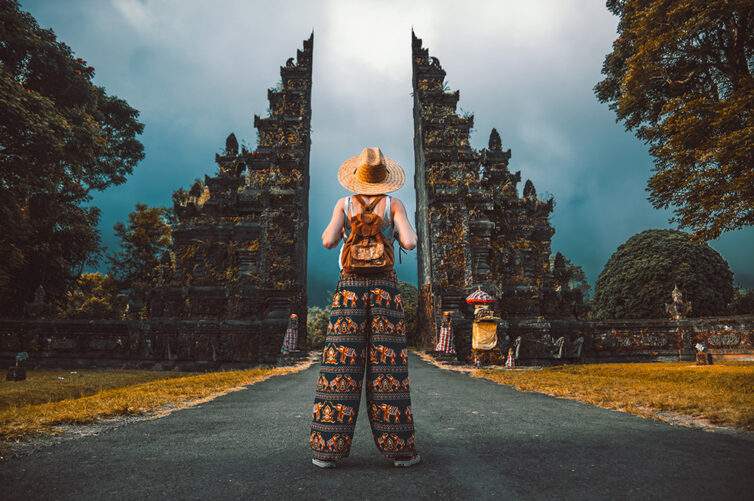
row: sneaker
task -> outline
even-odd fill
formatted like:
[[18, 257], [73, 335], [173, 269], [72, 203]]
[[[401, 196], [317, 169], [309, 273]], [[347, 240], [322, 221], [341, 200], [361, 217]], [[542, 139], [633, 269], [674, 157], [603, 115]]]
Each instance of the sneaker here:
[[418, 464], [421, 460], [421, 456], [417, 454], [410, 457], [400, 458], [396, 458], [392, 461], [395, 467], [409, 467], [413, 465]]
[[312, 461], [313, 464], [321, 468], [335, 468], [336, 466], [336, 461], [332, 460], [323, 460], [315, 458], [313, 458]]

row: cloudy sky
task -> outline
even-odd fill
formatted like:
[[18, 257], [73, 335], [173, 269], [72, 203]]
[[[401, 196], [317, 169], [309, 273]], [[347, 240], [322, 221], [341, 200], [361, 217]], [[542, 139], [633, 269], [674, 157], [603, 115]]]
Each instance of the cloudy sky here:
[[[602, 0], [503, 0], [459, 2], [443, 0], [402, 1], [282, 1], [218, 0], [22, 0], [20, 4], [97, 70], [93, 81], [140, 110], [146, 156], [126, 183], [96, 195], [94, 203], [102, 209], [102, 240], [112, 250], [118, 245], [111, 228], [116, 221], [124, 221], [136, 203], [170, 206], [173, 190], [190, 186], [195, 178], [215, 174], [214, 157], [231, 131], [250, 149], [257, 144], [252, 115], [266, 115], [266, 90], [279, 82], [279, 66], [294, 54], [311, 32], [315, 32], [310, 199], [309, 304], [325, 304], [324, 291], [333, 289], [337, 278], [337, 250], [326, 251], [319, 241], [336, 199], [348, 193], [335, 180], [339, 164], [366, 146], [377, 146], [406, 169], [408, 184], [395, 194], [404, 201], [413, 220], [414, 207], [410, 36], [412, 27], [447, 72], [449, 87], [461, 90], [459, 108], [476, 116], [471, 146], [484, 148], [493, 126], [501, 133], [504, 148], [512, 148], [511, 170], [533, 181], [541, 197], [555, 196], [553, 248], [584, 268], [592, 286], [610, 255], [633, 234], [651, 228], [668, 228], [669, 213], [652, 209], [644, 190], [653, 165], [646, 146], [616, 123], [614, 114], [596, 100], [592, 89], [600, 79], [601, 64], [616, 36], [617, 19], [607, 11]], [[754, 228], [725, 235], [710, 244], [729, 262], [738, 284], [754, 289]], [[400, 279], [416, 283], [416, 252], [398, 268]]]

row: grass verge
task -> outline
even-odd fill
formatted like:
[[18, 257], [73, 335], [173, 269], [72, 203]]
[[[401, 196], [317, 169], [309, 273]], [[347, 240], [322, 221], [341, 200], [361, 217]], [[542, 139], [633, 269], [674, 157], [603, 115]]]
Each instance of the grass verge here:
[[470, 375], [491, 380], [501, 384], [511, 385], [522, 391], [540, 392], [559, 397], [571, 399], [602, 407], [624, 411], [645, 417], [658, 418], [658, 413], [667, 412], [681, 414], [691, 418], [690, 424], [709, 424], [734, 427], [754, 432], [754, 362], [717, 362], [711, 366], [699, 366], [681, 363], [596, 364], [564, 366], [522, 371], [488, 369], [474, 370]]
[[[176, 409], [204, 402], [276, 375], [286, 374], [302, 370], [309, 364], [305, 363], [294, 367], [266, 368], [199, 374], [164, 373], [147, 371], [81, 371], [83, 378], [65, 371], [48, 371], [30, 372], [26, 391], [6, 388], [10, 383], [0, 385], [0, 442], [13, 442], [21, 439], [60, 433], [59, 425], [80, 425], [93, 423], [107, 418], [160, 413], [161, 416]], [[56, 372], [62, 372], [68, 375], [62, 380], [57, 379]], [[76, 385], [76, 379], [83, 381]]]
[[121, 388], [149, 382], [197, 375], [199, 373], [131, 370], [29, 370], [27, 374], [27, 380], [15, 382], [0, 381], [0, 412], [10, 409], [71, 399], [76, 399], [96, 394], [106, 390]]

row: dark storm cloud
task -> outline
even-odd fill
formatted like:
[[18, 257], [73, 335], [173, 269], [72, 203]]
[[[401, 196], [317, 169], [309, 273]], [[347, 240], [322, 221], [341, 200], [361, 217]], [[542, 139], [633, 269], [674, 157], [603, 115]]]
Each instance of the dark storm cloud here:
[[[22, 1], [43, 27], [50, 27], [83, 58], [96, 68], [96, 82], [141, 111], [146, 157], [126, 183], [96, 196], [95, 202], [103, 211], [101, 229], [106, 245], [114, 249], [113, 223], [125, 220], [136, 202], [169, 206], [171, 192], [217, 170], [212, 160], [231, 131], [251, 149], [257, 140], [251, 117], [267, 113], [266, 89], [279, 82], [279, 68], [315, 30], [311, 167], [309, 273], [310, 303], [324, 304], [324, 291], [335, 288], [337, 250], [326, 251], [319, 240], [337, 198], [347, 194], [334, 179], [339, 164], [366, 146], [377, 146], [406, 169], [407, 185], [397, 193], [413, 218], [413, 144], [410, 51], [411, 26], [446, 70], [449, 87], [461, 90], [460, 108], [475, 115], [472, 146], [484, 148], [492, 126], [501, 132], [504, 147], [512, 149], [511, 171], [522, 170], [522, 179], [532, 179], [541, 197], [555, 196], [553, 248], [583, 266], [592, 284], [616, 247], [640, 230], [669, 226], [667, 213], [654, 210], [646, 200], [645, 186], [653, 165], [645, 147], [614, 121], [614, 115], [594, 98], [592, 88], [600, 79], [600, 66], [614, 39], [617, 22], [599, 2], [557, 1], [520, 2], [506, 1], [474, 2], [473, 8], [459, 9], [457, 2], [310, 2], [186, 1]], [[711, 244], [729, 261], [739, 283], [754, 288], [754, 267], [750, 259], [754, 230], [732, 233]], [[398, 268], [401, 279], [416, 282], [416, 252]]]

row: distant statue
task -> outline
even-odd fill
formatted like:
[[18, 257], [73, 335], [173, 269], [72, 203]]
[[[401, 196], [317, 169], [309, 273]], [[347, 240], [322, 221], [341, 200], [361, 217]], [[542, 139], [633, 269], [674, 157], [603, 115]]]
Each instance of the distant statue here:
[[21, 363], [29, 359], [28, 353], [26, 352], [18, 352], [15, 358], [16, 360], [16, 366], [20, 366]]
[[8, 371], [6, 377], [6, 381], [22, 381], [26, 380], [26, 369], [20, 364], [29, 358], [27, 352], [21, 352], [16, 355], [16, 362], [15, 366], [8, 367]]
[[444, 311], [442, 322], [440, 329], [440, 335], [434, 351], [442, 352], [451, 355], [456, 355], [455, 345], [452, 327], [451, 311]]
[[676, 284], [672, 293], [673, 302], [669, 304], [665, 303], [666, 311], [672, 319], [678, 320], [683, 319], [691, 312], [691, 302], [687, 302], [683, 301], [682, 294], [677, 285]]
[[28, 303], [25, 303], [26, 312], [28, 317], [33, 318], [47, 318], [53, 314], [54, 307], [45, 301], [45, 292], [43, 286], [40, 284], [37, 288], [34, 293], [32, 302]]
[[34, 293], [33, 300], [33, 304], [45, 304], [45, 292], [43, 286], [40, 284], [37, 288]]
[[298, 341], [298, 318], [296, 314], [291, 314], [289, 318], [288, 326], [285, 333], [283, 345], [280, 351], [284, 354], [299, 351], [296, 349]]

